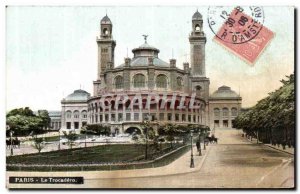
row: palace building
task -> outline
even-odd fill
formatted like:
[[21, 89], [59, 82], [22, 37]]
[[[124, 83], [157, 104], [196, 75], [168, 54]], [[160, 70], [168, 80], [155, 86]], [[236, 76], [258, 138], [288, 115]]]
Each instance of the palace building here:
[[197, 11], [192, 17], [192, 30], [188, 38], [190, 46], [190, 63], [187, 62], [183, 63], [183, 69], [177, 68], [176, 59], [171, 58], [167, 62], [159, 58], [159, 49], [147, 43], [147, 35], [144, 35], [144, 43], [136, 48], [132, 49], [133, 54], [133, 58], [125, 58], [124, 63], [119, 65], [114, 62], [116, 42], [113, 38], [113, 24], [107, 15], [100, 21], [100, 35], [97, 39], [98, 51], [98, 67], [97, 78], [93, 83], [94, 88], [92, 95], [83, 90], [76, 90], [71, 94], [62, 100], [61, 125], [62, 129], [71, 129], [80, 130], [81, 127], [87, 124], [98, 124], [110, 126], [112, 133], [123, 133], [135, 131], [141, 131], [141, 123], [147, 119], [152, 118], [154, 126], [164, 123], [171, 123], [180, 125], [185, 124], [200, 124], [209, 126], [210, 128], [225, 127], [231, 127], [231, 122], [240, 112], [242, 98], [229, 88], [225, 86], [221, 87], [210, 96], [209, 90], [210, 80], [206, 75], [205, 52], [206, 36], [203, 30], [203, 19], [201, 14]]

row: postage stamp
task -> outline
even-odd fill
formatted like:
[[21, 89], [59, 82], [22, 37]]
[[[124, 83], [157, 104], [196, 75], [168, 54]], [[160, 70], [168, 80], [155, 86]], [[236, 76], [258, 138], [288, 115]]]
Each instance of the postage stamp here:
[[210, 28], [215, 35], [213, 40], [215, 41], [244, 60], [250, 65], [253, 65], [274, 36], [274, 33], [267, 28], [263, 25], [265, 16], [262, 7], [243, 7], [237, 6], [231, 12], [229, 7], [210, 7], [208, 11], [208, 20]]

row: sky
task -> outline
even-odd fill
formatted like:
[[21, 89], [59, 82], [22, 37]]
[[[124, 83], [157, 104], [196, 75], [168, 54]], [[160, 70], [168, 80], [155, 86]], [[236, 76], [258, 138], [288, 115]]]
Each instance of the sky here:
[[131, 50], [144, 43], [142, 34], [148, 34], [148, 43], [160, 49], [159, 58], [167, 62], [172, 58], [172, 51], [178, 67], [182, 69], [182, 63], [189, 60], [189, 44], [188, 37], [191, 30], [191, 18], [197, 8], [203, 16], [204, 31], [207, 37], [206, 50], [206, 74], [210, 79], [210, 93], [214, 92], [217, 88], [223, 85], [229, 86], [243, 97], [242, 106], [247, 107], [255, 105], [257, 101], [267, 96], [269, 92], [273, 91], [282, 85], [279, 81], [294, 72], [294, 13], [293, 7], [264, 7], [265, 20], [263, 25], [275, 33], [274, 37], [253, 66], [251, 66], [213, 40], [214, 35], [207, 23], [207, 14], [208, 7], [166, 7], [162, 6], [138, 7], [74, 7], [62, 6], [58, 7], [36, 6], [9, 6], [6, 10], [6, 110], [28, 106], [34, 110], [42, 109], [61, 110], [60, 100], [75, 90], [81, 88], [93, 94], [92, 83], [97, 78], [97, 49], [96, 38], [100, 32], [100, 21], [107, 13], [113, 24], [113, 36], [117, 44], [115, 51], [115, 66], [123, 63], [128, 51], [128, 56], [133, 57]]

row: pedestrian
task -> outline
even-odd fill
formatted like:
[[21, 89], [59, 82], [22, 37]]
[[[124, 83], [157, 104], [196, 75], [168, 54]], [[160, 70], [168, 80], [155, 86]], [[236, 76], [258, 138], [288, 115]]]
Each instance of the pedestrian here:
[[200, 147], [200, 141], [198, 139], [196, 143], [197, 151], [199, 151]]

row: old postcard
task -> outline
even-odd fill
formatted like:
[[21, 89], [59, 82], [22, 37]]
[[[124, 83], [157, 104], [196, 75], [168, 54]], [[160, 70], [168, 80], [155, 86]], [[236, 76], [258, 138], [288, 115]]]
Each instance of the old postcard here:
[[71, 6], [7, 6], [6, 11], [6, 165], [6, 186], [10, 189], [42, 188], [47, 189], [105, 189], [214, 189], [234, 188], [241, 189], [295, 189], [295, 74], [295, 33], [295, 8], [286, 6], [269, 7], [259, 6], [236, 6], [138, 6], [127, 7]]

